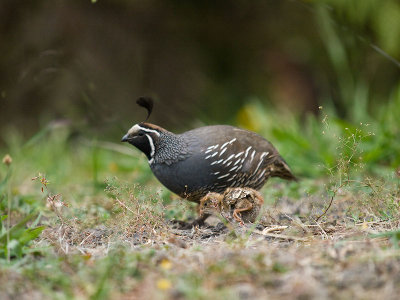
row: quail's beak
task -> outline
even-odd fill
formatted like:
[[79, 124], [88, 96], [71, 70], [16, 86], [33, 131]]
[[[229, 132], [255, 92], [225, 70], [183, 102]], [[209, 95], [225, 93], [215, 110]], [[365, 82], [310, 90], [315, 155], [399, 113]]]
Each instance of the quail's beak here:
[[128, 142], [129, 140], [129, 134], [128, 133], [126, 134], [122, 137], [121, 142]]

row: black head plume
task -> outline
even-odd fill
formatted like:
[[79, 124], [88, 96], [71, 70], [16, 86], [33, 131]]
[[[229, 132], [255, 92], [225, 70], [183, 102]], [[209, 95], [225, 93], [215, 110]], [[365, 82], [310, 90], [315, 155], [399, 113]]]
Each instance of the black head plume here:
[[149, 97], [141, 97], [137, 99], [136, 103], [140, 106], [146, 108], [146, 109], [148, 113], [147, 117], [145, 121], [147, 121], [149, 118], [151, 114], [153, 107], [153, 99]]

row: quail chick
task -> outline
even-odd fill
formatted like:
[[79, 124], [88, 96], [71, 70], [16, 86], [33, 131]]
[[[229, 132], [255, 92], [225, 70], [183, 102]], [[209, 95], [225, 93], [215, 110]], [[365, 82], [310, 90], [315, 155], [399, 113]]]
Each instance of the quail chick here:
[[259, 214], [264, 201], [261, 195], [258, 191], [250, 188], [229, 188], [222, 194], [210, 192], [200, 200], [200, 215], [209, 214], [219, 214], [227, 220], [234, 220], [242, 224], [244, 223], [254, 223]]

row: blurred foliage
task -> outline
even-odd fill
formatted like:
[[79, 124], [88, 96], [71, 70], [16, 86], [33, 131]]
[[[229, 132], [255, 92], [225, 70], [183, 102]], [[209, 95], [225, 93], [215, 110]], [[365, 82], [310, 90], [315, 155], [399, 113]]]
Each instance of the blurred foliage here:
[[367, 100], [363, 99], [354, 100], [354, 104], [349, 110], [353, 116], [351, 121], [346, 121], [338, 117], [331, 107], [321, 107], [321, 114], [319, 118], [312, 115], [301, 117], [286, 113], [271, 113], [271, 108], [265, 107], [255, 98], [238, 113], [238, 124], [245, 128], [259, 132], [264, 136], [268, 137], [279, 150], [294, 170], [305, 176], [317, 177], [327, 175], [327, 170], [336, 166], [340, 158], [353, 156], [352, 161], [357, 164], [361, 163], [367, 172], [379, 172], [380, 168], [388, 168], [392, 171], [391, 175], [393, 178], [395, 168], [400, 166], [400, 129], [397, 125], [400, 112], [400, 85], [390, 98], [389, 105], [381, 106], [378, 112], [372, 118], [363, 103]]
[[194, 126], [193, 119], [198, 123], [234, 123], [236, 113], [253, 96], [268, 105], [289, 110], [299, 115], [307, 111], [316, 112], [319, 105], [334, 107], [338, 116], [347, 119], [353, 116], [349, 111], [356, 97], [368, 96], [367, 110], [374, 113], [376, 104], [387, 103], [391, 93], [398, 84], [400, 71], [399, 4], [397, 0], [305, 1], [199, 1], [154, 0], [148, 1], [89, 1], [74, 0], [24, 2], [11, 0], [5, 0], [0, 2], [0, 70], [0, 125], [2, 129], [17, 128], [27, 136], [54, 120], [70, 120], [77, 133], [84, 132], [103, 137], [120, 135], [128, 126], [143, 119], [145, 114], [135, 106], [134, 100], [141, 95], [153, 95], [157, 101], [152, 121], [170, 129], [183, 130]]
[[375, 40], [374, 43], [378, 44], [383, 50], [397, 59], [400, 59], [400, 41], [398, 37], [400, 36], [400, 3], [395, 0], [365, 0], [361, 1], [357, 0], [327, 0], [323, 1], [314, 1], [315, 3], [322, 2], [330, 6], [338, 20], [343, 25], [345, 24], [352, 28], [356, 29], [362, 32], [366, 29], [371, 31], [371, 37]]

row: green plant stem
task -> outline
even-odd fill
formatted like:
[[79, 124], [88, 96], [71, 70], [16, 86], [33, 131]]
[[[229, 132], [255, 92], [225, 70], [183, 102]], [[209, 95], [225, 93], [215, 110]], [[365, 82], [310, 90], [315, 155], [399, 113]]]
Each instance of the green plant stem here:
[[[7, 216], [8, 214], [7, 221], [7, 229], [6, 233], [7, 237], [7, 262], [10, 263], [10, 239], [11, 219], [11, 176], [10, 176], [7, 185]], [[8, 175], [12, 175], [11, 174], [11, 170], [10, 167], [8, 167]]]

